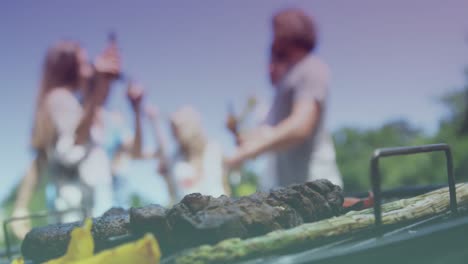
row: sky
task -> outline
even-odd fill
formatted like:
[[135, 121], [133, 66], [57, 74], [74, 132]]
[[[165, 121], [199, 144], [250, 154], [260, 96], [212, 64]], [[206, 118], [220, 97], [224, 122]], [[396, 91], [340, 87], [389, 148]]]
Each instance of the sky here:
[[[208, 0], [202, 1], [126, 1], [122, 0], [104, 1], [28, 1], [0, 1], [0, 76], [3, 94], [0, 98], [0, 119], [3, 125], [0, 131], [0, 164], [2, 168], [0, 198], [4, 197], [21, 177], [32, 157], [28, 146], [36, 95], [40, 78], [41, 65], [47, 46], [62, 38], [78, 40], [94, 56], [104, 49], [107, 34], [111, 29], [117, 33], [125, 73], [144, 86], [147, 92], [145, 102], [157, 105], [164, 117], [184, 104], [191, 104], [201, 112], [207, 133], [232, 149], [232, 143], [224, 125], [228, 102], [232, 102], [239, 108], [249, 95], [257, 95], [267, 106], [272, 94], [267, 75], [268, 50], [271, 36], [270, 25], [272, 14], [283, 8], [299, 6], [314, 16], [319, 28], [319, 40], [318, 55], [329, 64], [332, 72], [331, 91], [327, 114], [327, 126], [332, 131], [344, 126], [375, 127], [389, 120], [405, 118], [430, 133], [437, 129], [438, 121], [444, 114], [444, 109], [437, 101], [438, 96], [462, 86], [464, 82], [463, 69], [468, 63], [468, 0], [400, 0], [384, 1], [369, 0], [237, 1]], [[122, 83], [114, 86], [109, 106], [129, 114]], [[155, 164], [146, 162], [134, 167], [135, 174], [144, 175], [152, 173]], [[146, 136], [146, 146], [151, 149], [152, 141]]]

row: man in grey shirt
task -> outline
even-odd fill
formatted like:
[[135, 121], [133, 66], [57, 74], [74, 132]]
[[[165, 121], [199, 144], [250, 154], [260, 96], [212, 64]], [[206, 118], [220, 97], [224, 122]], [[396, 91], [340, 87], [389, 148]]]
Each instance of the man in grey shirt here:
[[280, 12], [273, 17], [273, 42], [271, 50], [270, 73], [270, 78], [275, 90], [275, 97], [267, 121], [265, 125], [247, 133], [242, 134], [238, 140], [240, 144], [233, 156], [227, 159], [227, 165], [231, 168], [237, 167], [245, 161], [263, 153], [272, 152], [272, 172], [260, 177], [260, 188], [265, 189], [324, 178], [337, 185], [342, 186], [342, 180], [336, 164], [334, 147], [330, 134], [326, 131], [324, 126], [326, 102], [329, 86], [329, 69], [313, 52], [316, 45], [316, 34], [312, 19], [301, 10], [291, 9]]

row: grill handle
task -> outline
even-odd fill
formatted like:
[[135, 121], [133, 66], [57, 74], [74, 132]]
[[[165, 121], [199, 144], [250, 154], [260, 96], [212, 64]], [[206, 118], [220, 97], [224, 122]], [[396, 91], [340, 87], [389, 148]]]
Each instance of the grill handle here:
[[458, 213], [457, 205], [455, 183], [455, 179], [453, 173], [452, 153], [449, 145], [444, 143], [439, 144], [434, 144], [418, 146], [404, 147], [380, 148], [375, 150], [371, 158], [370, 173], [372, 189], [374, 196], [374, 207], [375, 225], [379, 227], [382, 223], [381, 202], [382, 199], [381, 194], [381, 179], [379, 167], [379, 159], [385, 157], [406, 155], [422, 153], [443, 151], [445, 153], [448, 181], [450, 200], [450, 209], [453, 214]]

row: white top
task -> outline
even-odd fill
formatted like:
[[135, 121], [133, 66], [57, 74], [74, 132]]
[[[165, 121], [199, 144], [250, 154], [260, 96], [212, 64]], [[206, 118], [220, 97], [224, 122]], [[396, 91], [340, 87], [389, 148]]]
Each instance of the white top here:
[[49, 159], [70, 166], [77, 165], [84, 157], [86, 153], [86, 148], [83, 146], [75, 145], [75, 132], [83, 116], [83, 110], [80, 104], [73, 94], [68, 89], [62, 88], [56, 88], [47, 95], [45, 103], [51, 119], [57, 134], [57, 141], [55, 146], [50, 146], [48, 153]]
[[[48, 158], [50, 166], [53, 171], [52, 175], [55, 177], [68, 176], [74, 175], [64, 175], [75, 172], [90, 186], [95, 186], [101, 184], [111, 184], [111, 178], [110, 161], [104, 150], [92, 142], [82, 145], [75, 145], [75, 132], [83, 116], [83, 110], [78, 100], [70, 90], [63, 88], [56, 88], [47, 95], [46, 101], [46, 105], [57, 134], [57, 143], [49, 148], [48, 153]], [[63, 169], [63, 167], [70, 168], [78, 168], [75, 170], [71, 170]]]
[[[200, 193], [204, 195], [210, 195], [216, 197], [225, 194], [223, 183], [223, 155], [221, 147], [217, 144], [212, 142], [207, 144], [203, 156], [203, 165], [202, 172], [198, 180], [194, 167], [186, 161], [177, 156], [171, 166], [171, 175], [173, 176], [177, 190], [178, 199], [182, 199], [185, 195], [193, 193]], [[187, 185], [186, 182], [193, 182], [193, 185]]]
[[321, 114], [317, 126], [305, 142], [289, 148], [283, 151], [276, 152], [271, 155], [271, 172], [261, 176], [260, 181], [260, 188], [266, 190], [279, 186], [285, 186], [296, 183], [301, 183], [310, 180], [324, 178], [329, 180], [336, 185], [342, 186], [342, 180], [336, 164], [334, 147], [332, 139], [330, 135], [324, 126], [326, 107], [326, 102], [329, 86], [329, 69], [323, 62], [314, 55], [310, 54], [292, 68], [286, 75], [277, 87], [275, 97], [268, 118], [268, 123], [273, 126], [277, 125], [291, 114], [294, 103], [300, 101], [306, 101], [312, 103], [318, 102], [321, 107]]

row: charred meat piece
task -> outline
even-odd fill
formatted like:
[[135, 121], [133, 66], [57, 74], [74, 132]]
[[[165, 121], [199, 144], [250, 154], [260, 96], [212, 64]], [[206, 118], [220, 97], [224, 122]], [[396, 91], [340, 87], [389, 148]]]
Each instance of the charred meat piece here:
[[241, 209], [243, 213], [241, 217], [242, 224], [247, 228], [249, 237], [254, 236], [261, 235], [277, 229], [282, 229], [282, 224], [278, 221], [281, 215], [282, 211], [278, 208], [272, 206], [265, 202], [265, 199], [259, 199], [254, 196], [252, 197], [244, 197], [240, 199], [236, 205]]
[[287, 204], [281, 201], [274, 199], [270, 197], [266, 199], [266, 203], [276, 208], [280, 214], [278, 218], [277, 217], [277, 222], [281, 225], [283, 229], [286, 229], [300, 225], [304, 223], [304, 220], [300, 214], [295, 210]]
[[343, 213], [343, 206], [344, 198], [342, 193], [342, 189], [338, 186], [333, 184], [327, 180], [315, 180], [317, 181], [307, 182], [305, 185], [311, 189], [318, 193], [327, 200], [328, 204], [333, 205], [339, 204], [341, 206], [332, 206], [331, 208], [333, 215], [338, 215]]
[[30, 259], [37, 263], [41, 263], [51, 259], [61, 257], [66, 251], [70, 237], [70, 232], [75, 228], [82, 224], [78, 222], [73, 223], [60, 224], [45, 226], [46, 227], [35, 228], [26, 235], [21, 248], [22, 254], [26, 259]]
[[130, 228], [133, 233], [137, 235], [142, 236], [150, 230], [154, 234], [162, 248], [167, 248], [168, 244], [169, 234], [169, 227], [166, 218], [167, 209], [159, 205], [150, 205], [145, 207], [137, 208], [130, 208], [130, 221], [131, 225]]
[[129, 235], [131, 234], [130, 227], [130, 219], [128, 211], [125, 212], [110, 214], [97, 218], [93, 220], [92, 234], [94, 239], [95, 245], [95, 251], [99, 252], [100, 251], [108, 248], [115, 245], [109, 242], [109, 238], [118, 237]]
[[313, 203], [305, 196], [292, 188], [284, 188], [273, 191], [270, 195], [270, 198], [275, 199], [282, 202], [286, 204], [298, 213], [303, 218], [304, 222], [308, 222], [312, 221], [314, 213]]
[[[21, 246], [21, 250], [24, 257], [39, 263], [62, 256], [66, 252], [70, 238], [70, 233], [74, 228], [82, 225], [82, 222], [73, 222], [75, 223], [58, 224], [50, 225], [43, 227], [35, 228], [27, 234]], [[127, 211], [118, 209], [110, 209], [101, 217], [93, 219], [92, 235], [95, 241], [95, 251], [99, 251], [108, 248], [113, 245], [107, 242], [109, 238], [126, 235], [130, 233], [129, 225], [130, 221], [129, 215]]]
[[225, 196], [221, 196], [217, 199], [210, 196], [204, 196], [197, 193], [188, 195], [178, 204], [168, 211], [167, 217], [167, 221], [170, 228], [170, 246], [168, 250], [171, 252], [186, 248], [208, 243], [209, 244], [231, 237], [246, 237], [248, 233], [246, 229], [240, 221], [243, 213], [238, 207], [232, 206], [232, 200]]
[[330, 217], [334, 215], [330, 205], [325, 197], [316, 192], [305, 185], [296, 185], [292, 187], [292, 188], [302, 194], [307, 199], [311, 202], [308, 212], [309, 214], [306, 220], [307, 222], [311, 222]]

